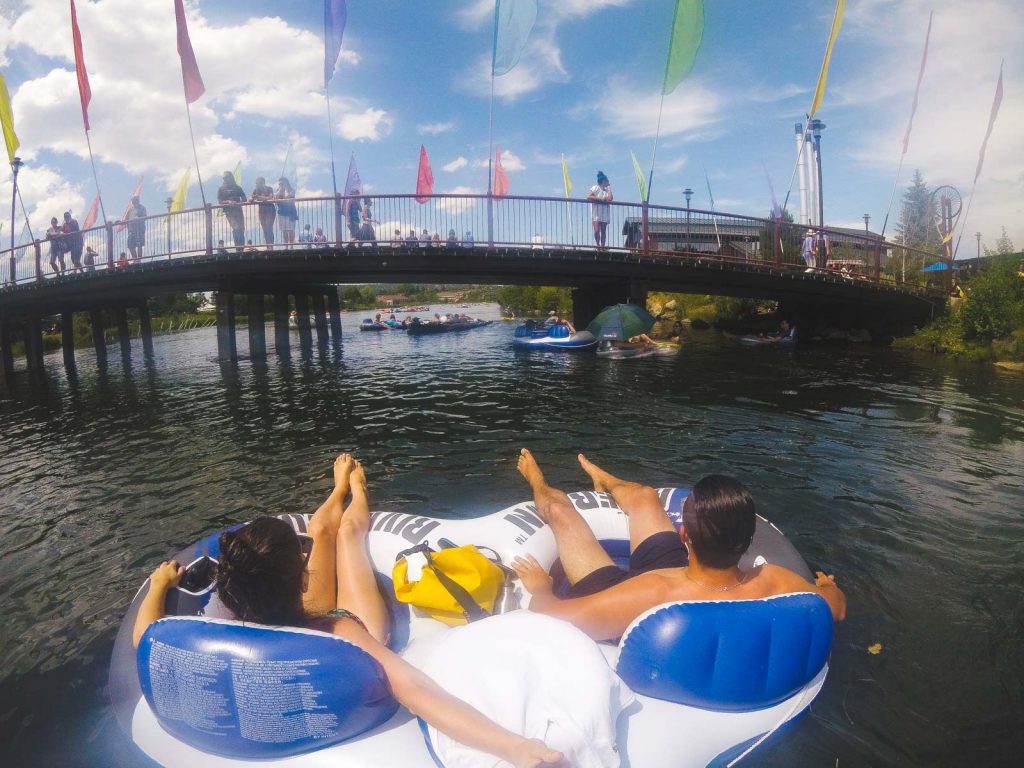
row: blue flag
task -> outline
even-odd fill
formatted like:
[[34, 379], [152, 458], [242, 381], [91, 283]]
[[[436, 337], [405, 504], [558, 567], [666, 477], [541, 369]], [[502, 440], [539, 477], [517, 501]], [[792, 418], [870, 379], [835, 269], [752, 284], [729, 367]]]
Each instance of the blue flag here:
[[537, 17], [537, 0], [496, 0], [495, 15], [494, 47], [492, 63], [492, 75], [501, 76], [512, 70], [517, 65]]
[[325, 51], [324, 74], [325, 89], [333, 77], [342, 46], [342, 40], [347, 18], [347, 12], [345, 0], [325, 0], [324, 9]]

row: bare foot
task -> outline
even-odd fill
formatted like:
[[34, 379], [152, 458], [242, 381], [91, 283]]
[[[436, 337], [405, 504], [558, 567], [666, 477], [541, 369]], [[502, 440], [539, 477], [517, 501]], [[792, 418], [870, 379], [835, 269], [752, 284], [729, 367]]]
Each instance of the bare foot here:
[[365, 499], [367, 492], [367, 481], [364, 469], [358, 460], [353, 459], [354, 466], [351, 472], [350, 478], [351, 484], [351, 491], [353, 495], [353, 500], [358, 495]]
[[335, 492], [342, 501], [349, 492], [350, 480], [350, 476], [356, 463], [352, 456], [347, 453], [343, 453], [336, 458], [333, 466], [333, 470], [335, 485]]
[[544, 476], [531, 452], [527, 448], [522, 448], [519, 457], [517, 464], [517, 469], [527, 481], [535, 490], [538, 485], [546, 487]]
[[581, 453], [577, 457], [581, 466], [591, 479], [593, 483], [594, 490], [598, 492], [606, 492], [610, 490], [611, 486], [621, 481], [608, 473], [590, 461]]
[[548, 485], [543, 474], [531, 452], [523, 447], [520, 452], [517, 469], [529, 483], [534, 496], [534, 506], [539, 517], [545, 522], [550, 524], [553, 517], [564, 511], [570, 511], [574, 509], [564, 493]]

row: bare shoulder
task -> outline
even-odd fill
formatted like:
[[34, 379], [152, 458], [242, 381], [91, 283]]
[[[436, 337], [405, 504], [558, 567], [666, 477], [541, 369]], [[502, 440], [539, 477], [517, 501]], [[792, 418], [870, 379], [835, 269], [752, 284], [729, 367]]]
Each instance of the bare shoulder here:
[[774, 593], [784, 593], [800, 591], [814, 591], [812, 583], [795, 572], [783, 566], [772, 564], [765, 564], [754, 570], [753, 580], [761, 582], [762, 587]]

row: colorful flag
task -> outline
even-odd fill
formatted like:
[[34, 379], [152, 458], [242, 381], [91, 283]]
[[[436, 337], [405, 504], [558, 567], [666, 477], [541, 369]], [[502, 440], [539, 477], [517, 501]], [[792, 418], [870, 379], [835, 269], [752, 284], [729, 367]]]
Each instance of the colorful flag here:
[[175, 9], [177, 33], [177, 49], [180, 57], [185, 97], [188, 104], [195, 102], [205, 91], [205, 86], [198, 68], [188, 31], [186, 18], [182, 0], [175, 0]]
[[926, 65], [932, 20], [933, 12], [930, 12], [924, 48], [918, 76], [912, 103], [912, 106], [903, 142], [903, 147], [902, 154], [905, 155], [908, 149], [910, 136], [914, 118], [917, 108], [919, 91]]
[[172, 198], [170, 209], [171, 212], [176, 212], [184, 210], [186, 205], [187, 190], [189, 185], [191, 167], [186, 169]]
[[[116, 226], [117, 231], [124, 231], [127, 227], [127, 220], [129, 212], [132, 206], [131, 199], [130, 199], [127, 204], [121, 219]], [[144, 177], [140, 177], [139, 181], [132, 194], [132, 197], [141, 196], [144, 182]]]
[[976, 184], [981, 172], [988, 141], [993, 129], [1001, 103], [1003, 95], [1003, 62], [1001, 62], [999, 76], [997, 82], [996, 90], [991, 110], [987, 131], [980, 150], [979, 157], [974, 182]]
[[641, 197], [641, 201], [647, 201], [648, 193], [647, 183], [640, 165], [633, 151], [630, 149], [630, 154], [634, 171], [638, 185], [639, 192]]
[[570, 180], [568, 169], [563, 154], [561, 157], [562, 170], [563, 176], [563, 182], [565, 191], [565, 195], [568, 200], [571, 196], [572, 190], [572, 184]]
[[324, 9], [325, 51], [324, 74], [324, 87], [327, 88], [334, 74], [342, 46], [343, 35], [347, 19], [347, 10], [345, 0], [325, 0]]
[[98, 192], [93, 201], [81, 227], [82, 230], [87, 230], [93, 227], [97, 219], [99, 203], [99, 195]]
[[425, 203], [429, 201], [429, 196], [433, 194], [433, 185], [434, 181], [427, 153], [424, 145], [421, 144], [416, 191], [416, 201], [419, 203]]
[[0, 73], [0, 122], [9, 158], [9, 162], [13, 163], [16, 152], [20, 144], [14, 130], [13, 117], [10, 98], [4, 77]]
[[496, 0], [494, 40], [492, 64], [492, 76], [501, 76], [512, 70], [518, 63], [537, 18], [537, 0]]
[[241, 161], [238, 161], [233, 171], [233, 175], [235, 182], [238, 186], [242, 186], [242, 166]]
[[79, 89], [84, 127], [87, 132], [90, 128], [88, 113], [88, 107], [91, 100], [91, 90], [85, 65], [80, 30], [78, 25], [76, 9], [74, 0], [70, 0], [71, 18], [73, 38], [73, 44], [76, 66], [77, 79]]
[[808, 119], [812, 118], [820, 106], [825, 92], [829, 66], [834, 44], [841, 28], [845, 6], [845, 0], [837, 0], [833, 21], [816, 89], [808, 115]]
[[677, 0], [674, 12], [668, 57], [662, 91], [666, 95], [672, 93], [677, 86], [690, 72], [701, 44], [704, 27], [704, 0]]
[[362, 194], [362, 185], [360, 176], [357, 169], [353, 153], [351, 156], [346, 181], [344, 192], [346, 199], [344, 205], [344, 213], [347, 219], [349, 213], [349, 209], [351, 202]]
[[509, 189], [509, 178], [501, 163], [501, 153], [500, 148], [496, 147], [495, 152], [494, 175], [492, 196], [502, 198], [508, 195]]

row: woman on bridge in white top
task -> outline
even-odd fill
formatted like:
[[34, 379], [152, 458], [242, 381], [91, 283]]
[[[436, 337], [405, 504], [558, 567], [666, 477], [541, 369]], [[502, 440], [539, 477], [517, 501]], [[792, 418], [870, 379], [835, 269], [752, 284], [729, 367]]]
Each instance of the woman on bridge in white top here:
[[604, 248], [606, 244], [606, 236], [610, 215], [610, 202], [614, 199], [608, 178], [602, 171], [598, 171], [596, 184], [590, 188], [587, 198], [592, 204], [592, 217], [595, 241], [599, 248]]

